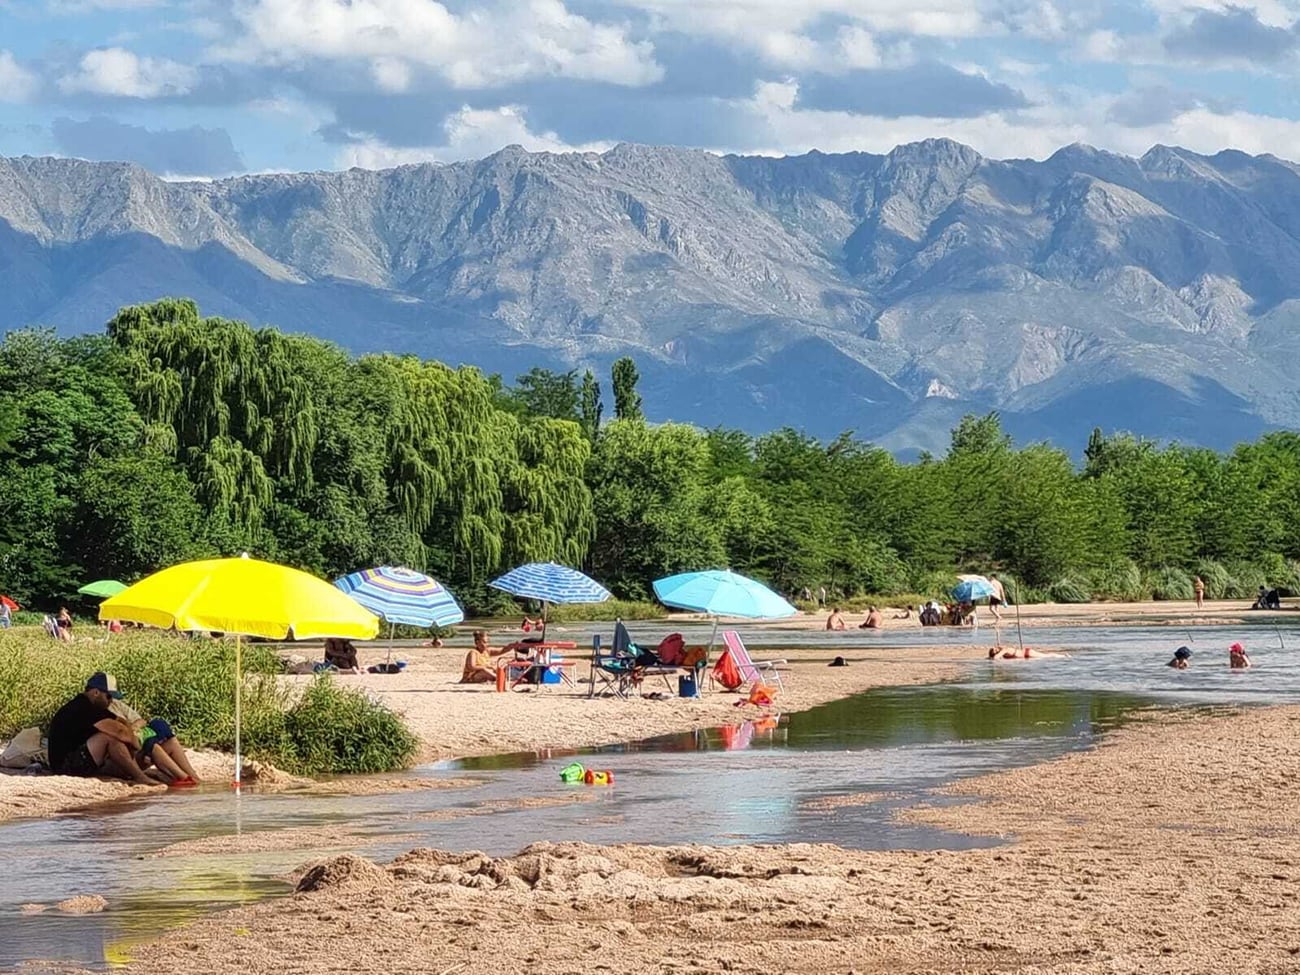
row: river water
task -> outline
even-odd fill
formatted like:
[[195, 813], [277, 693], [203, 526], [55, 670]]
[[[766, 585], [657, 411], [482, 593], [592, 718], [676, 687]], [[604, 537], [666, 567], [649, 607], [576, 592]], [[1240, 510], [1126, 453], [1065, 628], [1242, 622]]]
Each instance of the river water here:
[[[961, 777], [1037, 762], [1089, 745], [1099, 733], [1145, 708], [1300, 702], [1300, 652], [1300, 632], [1240, 626], [1233, 628], [1103, 628], [1025, 631], [1035, 645], [1070, 647], [1071, 658], [972, 664], [961, 679], [941, 684], [879, 689], [798, 714], [583, 751], [497, 756], [421, 767], [410, 775], [463, 780], [463, 787], [368, 796], [246, 792], [238, 797], [219, 785], [53, 818], [0, 825], [0, 968], [43, 957], [98, 967], [127, 958], [131, 944], [156, 938], [164, 928], [218, 907], [288, 890], [282, 875], [313, 856], [312, 851], [167, 857], [148, 855], [170, 843], [209, 836], [297, 826], [334, 826], [375, 840], [360, 847], [347, 837], [338, 844], [381, 859], [420, 845], [506, 854], [536, 840], [734, 843], [824, 841], [859, 848], [957, 848], [993, 842], [894, 822], [892, 812]], [[900, 634], [777, 634], [756, 629], [750, 646], [808, 644], [854, 661], [853, 645], [907, 646], [948, 638], [968, 657], [972, 640], [986, 646], [991, 634], [945, 630]], [[52, 902], [84, 892], [105, 895], [110, 909], [97, 915], [20, 914], [20, 904]], [[564, 785], [557, 770], [576, 758], [591, 767], [614, 770], [612, 789]], [[1244, 637], [1257, 665], [1248, 672], [1227, 670], [1226, 643]], [[1163, 663], [1180, 642], [1194, 649], [1191, 670], [1174, 672]], [[519, 806], [520, 797], [553, 803], [540, 808]], [[637, 637], [652, 643], [658, 632], [647, 626]]]

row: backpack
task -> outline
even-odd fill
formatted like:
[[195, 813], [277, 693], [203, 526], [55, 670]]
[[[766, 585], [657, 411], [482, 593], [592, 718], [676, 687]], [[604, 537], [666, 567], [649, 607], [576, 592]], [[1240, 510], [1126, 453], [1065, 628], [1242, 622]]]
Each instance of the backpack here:
[[663, 665], [674, 666], [681, 664], [685, 654], [685, 644], [684, 639], [680, 633], [673, 633], [663, 639], [656, 649], [658, 659]]

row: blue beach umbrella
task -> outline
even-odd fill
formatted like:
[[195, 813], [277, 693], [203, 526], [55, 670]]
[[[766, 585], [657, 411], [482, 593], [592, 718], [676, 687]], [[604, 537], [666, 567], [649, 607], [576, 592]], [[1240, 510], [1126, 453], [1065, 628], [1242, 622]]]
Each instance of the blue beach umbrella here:
[[517, 567], [488, 584], [492, 587], [519, 597], [539, 600], [543, 605], [543, 642], [545, 638], [547, 608], [550, 603], [579, 603], [602, 602], [610, 598], [610, 592], [580, 571], [550, 562], [544, 563], [536, 562]]
[[996, 591], [991, 582], [985, 577], [974, 575], [961, 577], [960, 582], [951, 590], [952, 597], [959, 602], [971, 602], [994, 595]]
[[382, 566], [352, 573], [335, 580], [335, 585], [385, 621], [425, 627], [434, 626], [448, 626], [464, 621], [464, 613], [450, 592], [439, 582], [424, 574], [408, 568]]
[[656, 596], [667, 606], [705, 613], [713, 617], [714, 624], [710, 642], [712, 647], [718, 624], [718, 617], [727, 616], [750, 618], [782, 618], [794, 615], [798, 611], [788, 601], [762, 583], [727, 570], [707, 570], [677, 574], [654, 581], [653, 588]]

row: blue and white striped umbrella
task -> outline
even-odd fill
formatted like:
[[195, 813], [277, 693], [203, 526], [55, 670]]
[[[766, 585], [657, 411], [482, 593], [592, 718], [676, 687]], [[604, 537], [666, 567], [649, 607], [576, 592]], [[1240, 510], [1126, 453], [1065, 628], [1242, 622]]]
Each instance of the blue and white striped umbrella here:
[[443, 585], [430, 577], [411, 569], [383, 566], [353, 573], [335, 580], [335, 585], [365, 607], [386, 621], [424, 627], [433, 626], [449, 626], [464, 620], [464, 613], [451, 594]]
[[576, 603], [603, 602], [612, 595], [604, 587], [579, 571], [553, 563], [530, 563], [511, 570], [488, 585], [519, 597], [535, 599], [545, 603]]

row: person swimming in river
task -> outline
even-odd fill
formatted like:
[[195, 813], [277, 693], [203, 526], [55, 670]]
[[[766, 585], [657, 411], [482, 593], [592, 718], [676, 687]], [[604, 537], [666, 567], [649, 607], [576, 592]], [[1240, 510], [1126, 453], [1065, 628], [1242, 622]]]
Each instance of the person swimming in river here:
[[1188, 669], [1190, 666], [1190, 659], [1192, 652], [1187, 646], [1181, 646], [1174, 651], [1173, 657], [1167, 664], [1167, 666], [1175, 669]]
[[1231, 645], [1229, 649], [1229, 665], [1231, 669], [1249, 669], [1252, 665], [1243, 645], [1238, 642]]

